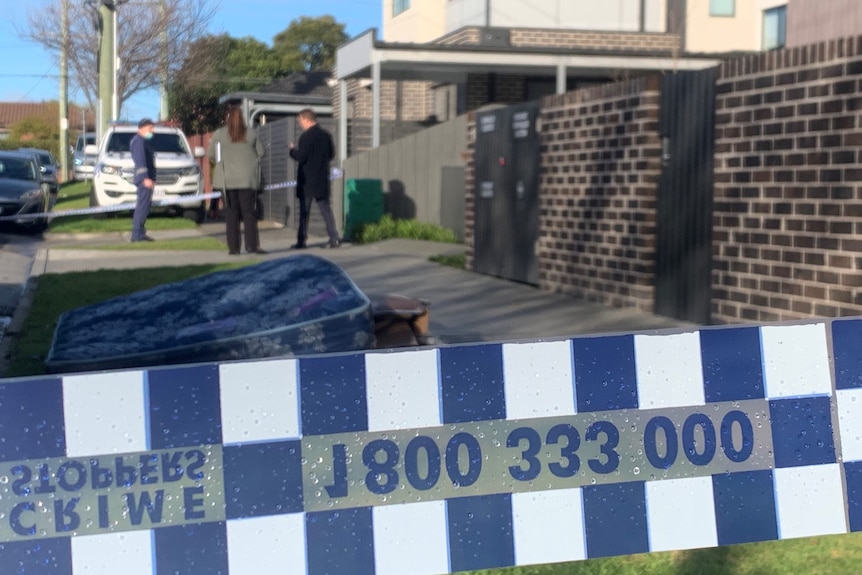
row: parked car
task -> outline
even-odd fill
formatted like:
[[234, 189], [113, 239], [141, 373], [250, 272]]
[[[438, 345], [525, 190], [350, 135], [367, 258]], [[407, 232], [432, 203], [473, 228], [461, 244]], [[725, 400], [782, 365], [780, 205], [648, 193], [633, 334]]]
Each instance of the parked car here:
[[50, 151], [41, 149], [31, 148], [19, 148], [18, 151], [32, 154], [36, 157], [39, 163], [44, 182], [48, 183], [50, 189], [50, 193], [57, 194], [59, 190], [59, 184], [58, 175], [60, 168]]
[[[162, 207], [201, 223], [205, 220], [206, 210], [205, 200], [184, 200], [185, 197], [203, 194], [203, 178], [197, 160], [206, 154], [202, 147], [191, 148], [184, 134], [178, 127], [158, 124], [154, 128], [154, 135], [150, 143], [154, 151], [157, 176], [153, 197], [154, 210], [160, 209], [156, 203], [162, 201]], [[133, 182], [134, 165], [129, 148], [129, 143], [138, 130], [137, 125], [117, 124], [109, 127], [99, 147], [87, 146], [84, 152], [97, 154], [90, 199], [90, 206], [108, 206], [136, 202], [136, 188]]]
[[73, 177], [75, 181], [90, 180], [93, 176], [94, 167], [97, 156], [94, 154], [87, 154], [85, 150], [87, 146], [94, 146], [97, 144], [95, 132], [87, 132], [79, 135], [73, 150]]
[[[44, 181], [39, 164], [33, 154], [22, 152], [0, 151], [0, 217], [2, 222], [9, 221], [31, 232], [40, 233], [47, 228], [50, 201], [49, 184]], [[44, 214], [38, 217], [27, 217], [27, 215]]]

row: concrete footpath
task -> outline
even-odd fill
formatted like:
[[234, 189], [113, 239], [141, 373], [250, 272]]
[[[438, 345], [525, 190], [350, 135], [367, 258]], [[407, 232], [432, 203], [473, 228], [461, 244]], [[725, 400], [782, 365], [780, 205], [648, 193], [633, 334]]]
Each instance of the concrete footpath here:
[[[309, 249], [299, 252], [289, 249], [295, 241], [295, 231], [262, 222], [261, 245], [269, 254], [231, 256], [225, 251], [97, 250], [99, 245], [129, 241], [127, 233], [66, 235], [47, 234], [44, 241], [38, 244], [29, 270], [25, 269], [27, 256], [5, 248], [0, 249], [3, 288], [0, 292], [0, 304], [14, 309], [9, 331], [12, 335], [23, 321], [40, 275], [102, 269], [130, 269], [259, 260], [287, 257], [300, 253], [316, 254], [341, 266], [366, 294], [398, 294], [430, 301], [430, 335], [440, 343], [454, 343], [554, 338], [587, 334], [654, 330], [691, 326], [681, 321], [628, 309], [614, 309], [566, 296], [542, 291], [532, 286], [445, 266], [429, 261], [430, 256], [462, 254], [464, 246], [423, 241], [394, 239], [366, 245], [344, 244], [340, 249], [324, 249], [325, 238], [309, 238]], [[150, 231], [156, 242], [172, 238], [202, 235], [224, 240], [224, 223], [205, 223], [196, 230]], [[16, 290], [19, 301], [8, 303], [14, 296]]]

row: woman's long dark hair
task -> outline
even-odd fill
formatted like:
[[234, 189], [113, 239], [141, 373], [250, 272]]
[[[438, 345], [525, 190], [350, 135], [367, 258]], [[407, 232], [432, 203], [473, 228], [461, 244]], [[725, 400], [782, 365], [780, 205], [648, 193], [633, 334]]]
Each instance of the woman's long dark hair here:
[[228, 127], [229, 134], [232, 142], [240, 142], [245, 141], [247, 130], [240, 108], [236, 106], [232, 106], [228, 111], [226, 124]]

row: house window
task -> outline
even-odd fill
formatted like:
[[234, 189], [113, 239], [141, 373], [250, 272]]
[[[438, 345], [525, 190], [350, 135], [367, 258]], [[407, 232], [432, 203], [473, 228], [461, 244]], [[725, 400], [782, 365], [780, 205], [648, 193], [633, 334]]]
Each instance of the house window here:
[[735, 0], [709, 0], [709, 16], [731, 17], [735, 16]]
[[410, 0], [393, 0], [393, 17], [398, 15], [410, 8]]
[[786, 5], [766, 10], [763, 13], [763, 49], [768, 50], [785, 47], [786, 41]]

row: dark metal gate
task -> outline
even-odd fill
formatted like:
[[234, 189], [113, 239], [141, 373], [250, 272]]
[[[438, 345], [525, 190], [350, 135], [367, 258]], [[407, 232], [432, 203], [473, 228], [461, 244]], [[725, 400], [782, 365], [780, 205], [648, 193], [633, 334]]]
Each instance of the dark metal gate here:
[[673, 73], [663, 77], [661, 87], [660, 129], [662, 140], [662, 170], [657, 205], [657, 238], [655, 310], [658, 314], [707, 325], [711, 320], [712, 219], [714, 155], [715, 71], [711, 70]]
[[538, 284], [538, 258], [535, 251], [539, 230], [538, 196], [540, 168], [540, 144], [537, 126], [540, 108], [538, 101], [477, 113], [474, 159], [475, 179], [474, 201], [475, 267], [478, 272], [532, 284]]

